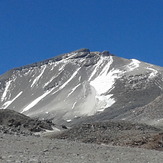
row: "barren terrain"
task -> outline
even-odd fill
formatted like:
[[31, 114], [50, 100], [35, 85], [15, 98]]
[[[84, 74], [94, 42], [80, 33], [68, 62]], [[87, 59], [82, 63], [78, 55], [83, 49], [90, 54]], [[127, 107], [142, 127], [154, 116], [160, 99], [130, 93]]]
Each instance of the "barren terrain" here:
[[114, 146], [81, 143], [72, 141], [62, 140], [57, 139], [53, 140], [41, 137], [27, 136], [19, 135], [13, 135], [0, 133], [0, 142], [1, 146], [0, 151], [0, 162], [3, 163], [61, 163], [107, 163], [105, 162], [114, 163], [163, 163], [163, 153], [159, 151], [149, 150], [134, 148]]

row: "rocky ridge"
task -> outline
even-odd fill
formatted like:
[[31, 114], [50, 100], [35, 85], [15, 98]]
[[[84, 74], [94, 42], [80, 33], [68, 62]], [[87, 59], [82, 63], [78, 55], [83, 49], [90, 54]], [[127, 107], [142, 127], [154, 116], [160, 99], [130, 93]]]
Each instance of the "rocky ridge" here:
[[15, 111], [6, 109], [4, 110], [0, 110], [0, 132], [3, 133], [19, 135], [21, 134], [26, 135], [32, 135], [36, 132], [46, 131], [47, 130], [53, 130], [54, 125], [50, 120], [46, 120], [44, 121], [37, 118], [31, 118]]

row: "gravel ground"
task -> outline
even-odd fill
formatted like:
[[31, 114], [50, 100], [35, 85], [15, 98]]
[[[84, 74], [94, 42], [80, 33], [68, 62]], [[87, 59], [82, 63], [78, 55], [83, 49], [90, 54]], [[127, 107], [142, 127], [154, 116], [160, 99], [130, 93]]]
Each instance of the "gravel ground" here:
[[108, 146], [105, 145], [87, 144], [65, 140], [56, 140], [58, 139], [52, 140], [47, 138], [31, 136], [16, 135], [0, 133], [0, 142], [1, 146], [0, 151], [0, 163], [107, 163], [105, 162], [114, 163], [163, 163], [163, 152], [135, 148]]
[[109, 121], [106, 121], [102, 122], [97, 122], [87, 123], [75, 126], [70, 129], [66, 130], [61, 133], [57, 135], [51, 132], [47, 137], [52, 138], [64, 139], [74, 141], [79, 141], [85, 143], [89, 143], [104, 144], [118, 146], [127, 146], [139, 148], [153, 149], [158, 150], [162, 150], [163, 152], [163, 130], [155, 127], [144, 124], [139, 124], [123, 121], [114, 121], [116, 122]]

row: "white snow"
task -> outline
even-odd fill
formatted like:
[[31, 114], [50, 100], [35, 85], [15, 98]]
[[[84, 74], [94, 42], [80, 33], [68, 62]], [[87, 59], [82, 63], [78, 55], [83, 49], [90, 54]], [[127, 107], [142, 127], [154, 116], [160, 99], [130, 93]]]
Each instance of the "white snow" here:
[[50, 62], [49, 64], [51, 67], [50, 71], [53, 71], [55, 67], [60, 63], [56, 62]]
[[30, 75], [28, 74], [32, 71], [30, 70], [28, 70], [28, 71], [24, 73], [24, 76]]
[[56, 134], [56, 133], [60, 133], [61, 131], [61, 130], [55, 127], [52, 127], [52, 130], [46, 130], [39, 132], [35, 132], [34, 135], [47, 136], [50, 134], [51, 136], [51, 133]]
[[9, 92], [9, 88], [11, 84], [12, 80], [11, 80], [7, 82], [6, 81], [6, 86], [1, 98], [1, 102], [3, 102], [6, 98], [7, 93]]
[[65, 64], [63, 64], [59, 69], [59, 71], [64, 70]]
[[13, 100], [8, 101], [3, 104], [2, 108], [5, 109], [10, 105], [12, 104], [10, 103], [12, 103], [24, 92], [21, 91], [18, 95], [14, 96], [16, 97], [12, 99]]
[[81, 81], [81, 75], [78, 80]]
[[157, 70], [150, 67], [147, 67], [147, 69], [152, 71], [150, 75], [149, 76], [150, 79], [155, 77], [158, 73], [158, 71]]
[[74, 87], [68, 95], [67, 97], [69, 97], [80, 85], [80, 83]]
[[53, 76], [48, 82], [44, 84], [44, 88], [45, 87], [50, 83], [57, 77], [55, 76]]
[[131, 59], [131, 62], [128, 66], [127, 64], [127, 69], [129, 69], [129, 71], [133, 71], [134, 69], [138, 68], [141, 62], [135, 59]]
[[119, 72], [119, 70], [115, 70], [113, 69], [110, 71], [109, 72], [110, 67], [113, 62], [113, 58], [111, 56], [109, 62], [105, 65], [101, 72], [94, 80], [90, 82], [90, 85], [94, 87], [98, 95], [100, 95], [106, 92], [108, 92], [108, 90], [112, 88], [112, 87], [114, 83], [116, 77], [117, 79], [117, 74], [115, 74]]
[[25, 107], [21, 112], [22, 113], [29, 110], [42, 100], [44, 98], [54, 90], [52, 89], [49, 91], [47, 91], [43, 94], [37, 98]]
[[37, 77], [36, 77], [31, 85], [32, 88], [39, 80], [43, 74], [46, 68], [46, 65], [44, 65], [43, 67], [42, 65], [41, 72]]
[[80, 69], [81, 68], [78, 68], [67, 81], [59, 88], [60, 90], [64, 88], [71, 80], [75, 77]]
[[94, 87], [98, 95], [99, 95], [103, 94], [107, 92], [111, 89], [113, 88], [114, 84], [116, 79], [120, 78], [120, 74], [122, 73], [120, 70], [116, 69], [117, 70], [113, 69], [108, 72], [107, 73], [107, 68], [106, 70], [101, 72], [103, 73], [101, 74], [96, 78], [92, 81], [91, 80], [90, 85]]
[[[100, 67], [103, 63], [104, 65], [104, 59], [106, 59], [102, 56], [101, 56], [99, 61], [97, 62], [93, 71], [91, 75], [88, 80], [89, 82], [91, 80], [93, 76], [97, 73], [97, 71]], [[111, 60], [112, 63], [112, 57], [110, 58]]]
[[51, 60], [50, 59], [48, 63], [50, 66], [55, 64], [56, 63]]
[[114, 95], [112, 94], [108, 94], [110, 95], [99, 95], [101, 96], [97, 95], [96, 94], [96, 99], [99, 101], [97, 102], [100, 109], [96, 111], [104, 111], [105, 109], [106, 108], [107, 108], [113, 105], [115, 102], [114, 98], [110, 98]]
[[[110, 57], [110, 59], [106, 65], [103, 68], [101, 72], [95, 79], [90, 82], [90, 84], [95, 90], [95, 96], [97, 111], [99, 111], [100, 112], [105, 110], [105, 108], [107, 108], [113, 105], [115, 102], [114, 98], [112, 98], [113, 94], [108, 94], [114, 87], [115, 81], [122, 76], [124, 72], [117, 69], [112, 69], [110, 70], [111, 65], [113, 62], [113, 57]], [[107, 95], [104, 94], [107, 93]]]
[[56, 93], [62, 89], [75, 77], [78, 72], [80, 68], [78, 68], [67, 81], [62, 85], [57, 89], [59, 90], [56, 90], [56, 91], [52, 93], [52, 95]]
[[73, 120], [69, 119], [65, 121], [70, 122]]
[[44, 84], [44, 88], [45, 87], [50, 83], [62, 73], [60, 71], [58, 74], [52, 77], [49, 81]]
[[104, 108], [97, 110], [98, 112], [102, 112], [106, 109]]
[[72, 107], [72, 111], [74, 109], [76, 104], [78, 103], [76, 102], [75, 102]]

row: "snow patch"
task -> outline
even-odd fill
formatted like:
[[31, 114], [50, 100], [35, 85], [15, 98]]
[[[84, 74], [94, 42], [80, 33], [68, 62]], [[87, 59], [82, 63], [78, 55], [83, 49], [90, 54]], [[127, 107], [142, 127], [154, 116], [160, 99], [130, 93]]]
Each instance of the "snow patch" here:
[[56, 91], [52, 93], [52, 95], [56, 93], [65, 87], [77, 74], [80, 68], [78, 68], [66, 82], [57, 89], [59, 90], [56, 90]]
[[155, 77], [158, 73], [159, 72], [155, 69], [148, 67], [147, 68], [147, 69], [152, 71], [149, 76], [149, 79], [151, 79]]
[[10, 105], [12, 104], [10, 103], [13, 103], [23, 92], [22, 90], [18, 95], [14, 96], [16, 97], [12, 99], [13, 100], [8, 101], [3, 104], [2, 108], [5, 109]]
[[80, 86], [80, 82], [78, 85], [74, 87], [68, 95], [67, 98]]
[[37, 98], [24, 108], [21, 112], [22, 113], [29, 110], [42, 100], [44, 98], [54, 90], [52, 89], [49, 91], [47, 91], [42, 95]]
[[43, 67], [42, 65], [41, 72], [37, 77], [36, 77], [31, 85], [32, 88], [39, 80], [43, 74], [46, 68], [46, 65], [44, 65]]
[[[28, 70], [28, 71], [24, 73], [24, 76], [30, 75], [29, 74], [31, 71], [32, 70]], [[21, 75], [20, 75], [21, 77], [23, 76]]]
[[53, 76], [49, 81], [44, 84], [44, 88], [49, 84], [63, 72], [61, 70], [57, 75]]
[[48, 82], [44, 84], [44, 88], [56, 78], [56, 76], [53, 76]]
[[1, 102], [3, 102], [6, 98], [7, 93], [9, 92], [9, 88], [11, 84], [12, 80], [11, 80], [7, 82], [6, 81], [6, 86], [1, 98]]
[[73, 120], [69, 119], [65, 121], [70, 122]]
[[133, 71], [134, 69], [138, 68], [141, 62], [135, 59], [131, 59], [131, 62], [128, 66], [127, 64], [127, 69], [129, 69], [129, 71]]
[[101, 74], [96, 78], [92, 81], [91, 80], [90, 85], [94, 87], [98, 95], [99, 95], [103, 94], [107, 92], [113, 88], [115, 83], [115, 80], [121, 77], [122, 71], [121, 71], [117, 69], [113, 69], [108, 72], [107, 73], [107, 68], [106, 70], [101, 72], [103, 73]]
[[98, 101], [97, 103], [100, 109], [96, 111], [100, 111], [99, 112], [106, 110], [104, 109], [107, 108], [113, 105], [115, 102], [114, 98], [110, 98], [114, 95], [112, 94], [108, 94], [110, 95], [99, 95], [101, 96], [97, 95], [96, 98]]
[[59, 69], [59, 71], [64, 70], [65, 64], [63, 64]]
[[49, 64], [51, 67], [50, 71], [53, 71], [54, 69], [58, 64], [57, 62], [52, 62]]
[[[97, 73], [97, 70], [102, 66], [100, 65], [104, 64], [104, 60], [106, 59], [102, 56], [101, 56], [99, 61], [97, 62], [93, 71], [91, 75], [88, 80], [89, 82], [91, 80], [93, 76]], [[112, 56], [110, 59], [112, 60]], [[112, 62], [112, 61], [111, 60], [111, 62]]]
[[76, 102], [75, 102], [72, 107], [72, 111], [74, 109], [76, 104], [78, 103]]
[[35, 132], [34, 135], [47, 136], [53, 134], [51, 133], [56, 134], [57, 134], [61, 132], [61, 130], [55, 127], [52, 127], [52, 130], [47, 130], [39, 132]]
[[95, 90], [95, 100], [97, 111], [101, 112], [105, 110], [105, 108], [107, 108], [113, 105], [115, 102], [114, 98], [112, 98], [113, 94], [108, 94], [114, 87], [115, 81], [122, 76], [124, 72], [117, 69], [112, 69], [110, 70], [111, 65], [113, 62], [113, 58], [114, 57], [110, 56], [108, 63], [104, 66], [101, 72], [95, 79], [90, 82], [90, 84]]
[[62, 89], [75, 77], [80, 69], [81, 68], [78, 68], [67, 81], [58, 89]]

